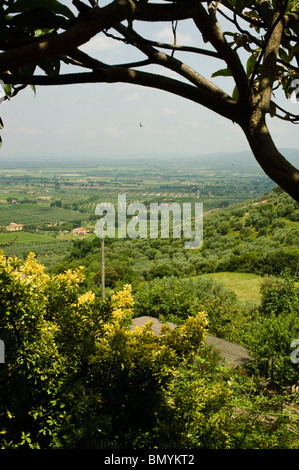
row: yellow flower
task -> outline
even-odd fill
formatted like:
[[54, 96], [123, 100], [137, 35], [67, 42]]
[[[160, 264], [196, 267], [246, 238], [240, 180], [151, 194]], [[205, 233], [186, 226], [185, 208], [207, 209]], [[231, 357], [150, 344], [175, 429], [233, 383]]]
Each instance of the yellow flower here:
[[27, 257], [23, 266], [20, 270], [26, 275], [37, 275], [44, 274], [45, 266], [41, 264], [36, 260], [36, 256], [34, 252], [30, 252]]
[[93, 292], [89, 291], [79, 297], [78, 299], [78, 303], [79, 305], [82, 304], [89, 302], [91, 303], [94, 302], [95, 298], [95, 294]]
[[117, 308], [128, 308], [132, 307], [134, 303], [132, 294], [131, 293], [132, 289], [131, 285], [127, 284], [123, 286], [123, 290], [118, 292], [112, 296], [112, 305]]
[[70, 269], [67, 270], [63, 273], [59, 274], [56, 276], [57, 280], [63, 283], [64, 283], [66, 290], [70, 290], [74, 288], [74, 286], [78, 286], [85, 278], [85, 277], [82, 271], [83, 271], [81, 267], [79, 267], [79, 268], [73, 271]]

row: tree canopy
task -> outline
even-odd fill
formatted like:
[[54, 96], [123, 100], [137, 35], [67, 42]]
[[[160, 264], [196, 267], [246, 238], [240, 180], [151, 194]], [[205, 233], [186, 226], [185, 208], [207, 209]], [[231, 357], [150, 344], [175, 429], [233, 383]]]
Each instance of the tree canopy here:
[[[7, 0], [0, 2], [1, 31], [0, 36], [0, 78], [5, 84], [5, 92], [8, 99], [14, 97], [26, 86], [64, 85], [78, 83], [129, 83], [163, 90], [197, 103], [235, 123], [240, 126], [256, 159], [267, 175], [297, 201], [299, 201], [299, 172], [278, 150], [273, 140], [266, 122], [269, 116], [295, 124], [299, 124], [299, 115], [291, 112], [275, 102], [275, 90], [282, 89], [287, 99], [297, 99], [299, 80], [299, 2], [295, 0], [221, 0], [217, 1], [185, 0], [165, 0], [153, 2], [145, 0], [83, 1], [73, 0], [71, 8], [56, 0]], [[129, 63], [108, 64], [83, 52], [80, 47], [99, 33], [135, 48], [144, 55], [144, 59]], [[140, 33], [143, 23], [171, 22], [174, 40], [171, 44], [159, 42]], [[203, 38], [198, 47], [177, 43], [177, 33], [179, 22], [188, 19], [193, 21]], [[205, 70], [196, 70], [179, 58], [183, 53], [207, 56], [215, 63], [215, 73], [210, 77], [205, 77]], [[218, 76], [229, 76], [234, 83], [233, 91], [224, 91], [212, 79]], [[70, 74], [62, 71], [61, 64], [69, 66]]]

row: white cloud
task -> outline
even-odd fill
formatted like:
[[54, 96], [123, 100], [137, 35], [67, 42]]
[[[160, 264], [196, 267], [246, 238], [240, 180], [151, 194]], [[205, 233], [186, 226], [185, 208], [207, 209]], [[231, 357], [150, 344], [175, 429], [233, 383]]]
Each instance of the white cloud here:
[[84, 132], [85, 135], [91, 137], [93, 137], [97, 135], [96, 132], [92, 131], [88, 129], [85, 129]]
[[16, 129], [13, 131], [12, 132], [17, 134], [21, 134], [27, 136], [33, 136], [40, 135], [42, 132], [42, 130], [38, 128], [21, 127], [21, 128]]
[[89, 42], [85, 44], [80, 47], [81, 50], [87, 53], [92, 53], [102, 51], [107, 51], [115, 49], [119, 47], [119, 43], [116, 41], [103, 35], [103, 33], [92, 38]]
[[110, 127], [109, 128], [105, 128], [104, 131], [106, 134], [112, 137], [121, 137], [125, 136], [125, 134], [123, 130], [118, 128]]
[[193, 120], [195, 121], [190, 121], [186, 124], [193, 129], [202, 129], [207, 127], [205, 123], [201, 121], [199, 121]]
[[140, 100], [140, 95], [137, 93], [131, 93], [127, 95], [126, 95], [124, 99], [124, 101], [129, 102], [139, 102]]
[[67, 128], [62, 128], [58, 129], [53, 129], [53, 134], [58, 135], [72, 134], [74, 132], [71, 129]]
[[[167, 26], [168, 27], [164, 27], [159, 33], [158, 32], [157, 39], [162, 42], [167, 42], [173, 44], [174, 42], [174, 36], [172, 30], [172, 28]], [[191, 45], [193, 42], [191, 35], [187, 33], [187, 34], [182, 33], [181, 34], [179, 30], [177, 30], [176, 37], [176, 41], [178, 45]]]
[[170, 116], [175, 114], [176, 113], [175, 109], [167, 107], [165, 107], [161, 110], [161, 114], [164, 116]]
[[[284, 124], [283, 122], [280, 126], [277, 122], [270, 126], [268, 122], [268, 126], [271, 130], [274, 136], [276, 135], [280, 135], [288, 136], [290, 133], [290, 129], [282, 124]], [[291, 124], [288, 125], [291, 126]]]

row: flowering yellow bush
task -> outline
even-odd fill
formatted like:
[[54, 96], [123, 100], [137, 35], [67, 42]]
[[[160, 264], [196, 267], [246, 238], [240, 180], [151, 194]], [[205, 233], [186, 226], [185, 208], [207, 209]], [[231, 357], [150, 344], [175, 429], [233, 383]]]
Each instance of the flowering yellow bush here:
[[78, 298], [78, 304], [93, 303], [95, 299], [95, 294], [93, 292], [89, 291], [88, 292], [82, 295]]
[[132, 294], [132, 289], [131, 285], [126, 284], [125, 286], [124, 284], [123, 290], [116, 293], [112, 296], [111, 301], [112, 306], [116, 308], [120, 308], [125, 309], [131, 311], [134, 303], [134, 300]]
[[[212, 427], [212, 422], [218, 426], [219, 412], [226, 399], [224, 391], [219, 388], [205, 390], [204, 384], [196, 382], [191, 386], [181, 388], [181, 366], [186, 365], [194, 353], [204, 341], [207, 327], [207, 319], [204, 313], [199, 313], [174, 330], [164, 326], [160, 338], [152, 332], [150, 325], [132, 330], [132, 323], [134, 302], [131, 285], [126, 285], [103, 303], [91, 290], [84, 293], [79, 289], [84, 277], [83, 268], [56, 275], [46, 274], [43, 266], [38, 263], [32, 252], [24, 261], [14, 258], [7, 258], [0, 252], [0, 338], [5, 340], [7, 363], [0, 378], [0, 447], [18, 447], [22, 445], [32, 447], [104, 447], [140, 445], [144, 446], [150, 435], [150, 443], [156, 443], [170, 433], [175, 442], [193, 443], [200, 438], [200, 429]], [[211, 412], [207, 420], [201, 411], [206, 405], [213, 411], [213, 401], [217, 402], [215, 418]], [[218, 433], [220, 441], [226, 439], [223, 433]], [[189, 437], [184, 436], [184, 429], [188, 429]], [[175, 423], [178, 431], [177, 435], [173, 428]], [[201, 398], [195, 396], [199, 392]]]
[[122, 290], [112, 295], [111, 299], [112, 315], [112, 321], [116, 323], [121, 326], [128, 326], [131, 322], [133, 315], [133, 306], [134, 302], [132, 294], [132, 289], [131, 285], [125, 284]]
[[30, 252], [27, 257], [25, 261], [21, 266], [20, 268], [20, 272], [27, 276], [43, 277], [44, 275], [45, 266], [37, 262], [35, 255], [35, 253], [31, 252]]
[[64, 273], [59, 274], [56, 276], [58, 281], [63, 284], [66, 290], [70, 290], [74, 288], [74, 287], [78, 287], [79, 284], [83, 282], [84, 278], [84, 273], [83, 275], [84, 267], [79, 267], [78, 269], [74, 270], [68, 270]]

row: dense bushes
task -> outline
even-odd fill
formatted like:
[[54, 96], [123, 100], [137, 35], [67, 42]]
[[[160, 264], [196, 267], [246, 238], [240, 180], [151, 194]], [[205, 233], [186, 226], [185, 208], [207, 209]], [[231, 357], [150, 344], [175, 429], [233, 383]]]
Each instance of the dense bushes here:
[[233, 254], [226, 260], [220, 260], [216, 271], [243, 272], [254, 273], [262, 275], [279, 275], [288, 268], [294, 275], [299, 265], [299, 249], [295, 248], [281, 247], [283, 248], [273, 249], [270, 251], [251, 251], [238, 254]]
[[[285, 200], [285, 196], [278, 194], [272, 203], [248, 208], [234, 208], [212, 214], [205, 225], [205, 244], [201, 250], [183, 250], [179, 240], [107, 240], [105, 252], [107, 299], [104, 303], [96, 296], [100, 286], [100, 241], [97, 237], [75, 241], [71, 254], [48, 275], [31, 253], [25, 260], [0, 256], [0, 337], [6, 344], [6, 363], [0, 369], [0, 447], [65, 448], [237, 448], [298, 447], [287, 424], [286, 411], [277, 413], [277, 404], [281, 399], [285, 411], [287, 402], [282, 394], [274, 395], [275, 403], [266, 394], [262, 384], [265, 379], [279, 391], [298, 382], [298, 365], [291, 362], [291, 342], [299, 337], [299, 297], [292, 276], [279, 277], [287, 266], [293, 276], [299, 266], [298, 234], [294, 225], [296, 207]], [[259, 307], [240, 304], [234, 294], [212, 280], [190, 276], [218, 270], [252, 272], [267, 275], [261, 289], [261, 303]], [[256, 359], [245, 369], [234, 371], [224, 368], [216, 352], [205, 347], [203, 339], [206, 332], [242, 344]], [[133, 316], [148, 315], [176, 323], [180, 327], [172, 332], [165, 329], [161, 338], [155, 337], [149, 327], [131, 332], [130, 325]], [[86, 266], [84, 275], [80, 265]]]
[[[191, 405], [190, 394], [194, 387], [190, 383], [186, 389], [179, 386], [180, 368], [186, 366], [203, 342], [207, 321], [204, 314], [198, 313], [187, 319], [181, 327], [173, 331], [165, 328], [160, 338], [153, 334], [149, 328], [138, 328], [132, 332], [130, 328], [133, 302], [130, 286], [115, 294], [104, 303], [98, 300], [92, 292], [79, 293], [79, 284], [84, 279], [81, 269], [51, 276], [46, 274], [31, 254], [25, 262], [1, 256], [0, 285], [0, 303], [1, 307], [0, 334], [6, 345], [6, 364], [0, 371], [0, 384], [1, 448], [13, 448], [21, 446], [36, 448], [125, 448], [150, 446], [154, 443], [164, 446], [173, 445], [177, 447], [188, 445], [219, 447], [226, 446], [227, 436], [219, 427], [218, 440], [210, 441], [207, 433], [217, 416], [221, 417], [222, 408], [226, 406], [229, 394], [226, 383], [212, 386]], [[182, 417], [187, 413], [190, 424], [201, 414], [201, 431], [189, 436], [183, 423], [176, 425], [176, 432], [169, 441], [167, 428], [171, 430], [178, 400], [182, 407]], [[209, 414], [201, 413], [204, 406], [209, 406]], [[203, 389], [204, 384], [199, 381], [198, 385]]]
[[290, 361], [291, 347], [291, 342], [299, 337], [299, 289], [295, 287], [294, 280], [287, 274], [281, 277], [265, 277], [261, 289], [261, 301], [260, 305], [247, 306], [238, 302], [235, 295], [210, 279], [201, 278], [191, 279], [165, 278], [161, 280], [155, 280], [145, 284], [135, 292], [135, 315], [148, 315], [179, 324], [199, 310], [206, 313], [209, 324], [208, 330], [210, 334], [238, 343], [242, 344], [249, 349], [256, 360], [253, 366], [258, 374], [270, 380], [280, 386], [295, 382], [299, 378], [297, 366]]
[[[93, 292], [79, 289], [84, 279], [82, 268], [49, 276], [31, 253], [26, 260], [0, 258], [0, 336], [6, 347], [6, 362], [0, 370], [0, 448], [7, 448], [137, 448], [192, 448], [246, 448], [297, 447], [292, 434], [284, 424], [292, 419], [287, 412], [274, 413], [271, 398], [265, 403], [257, 384], [253, 393], [253, 378], [247, 376], [244, 370], [235, 371], [223, 367], [217, 353], [203, 344], [209, 319], [223, 326], [232, 325], [231, 309], [226, 310], [225, 304], [232, 306], [236, 300], [230, 294], [207, 280], [188, 282], [175, 278], [152, 281], [151, 289], [146, 288], [135, 295], [136, 304], [128, 285], [102, 302]], [[156, 314], [163, 311], [167, 315], [174, 311], [181, 317], [181, 325], [172, 331], [164, 325], [161, 338], [153, 334], [150, 325], [131, 331], [132, 316], [137, 313], [146, 314], [151, 305], [157, 305]], [[263, 308], [271, 314], [277, 302], [269, 290], [264, 296]], [[279, 288], [280, 295], [288, 295], [290, 287]], [[273, 422], [270, 433], [267, 419], [270, 415]], [[198, 309], [204, 305], [208, 314]], [[235, 318], [234, 327], [240, 319]]]
[[238, 303], [236, 296], [233, 292], [226, 289], [219, 283], [214, 282], [213, 280], [202, 277], [189, 279], [180, 279], [173, 277], [150, 281], [136, 289], [134, 309], [136, 316], [148, 315], [179, 324], [186, 320], [188, 316], [193, 315], [198, 311], [205, 311], [209, 322], [209, 333], [213, 335], [237, 342], [243, 342], [243, 337], [239, 330], [244, 330], [251, 319], [249, 311], [243, 306]]
[[260, 307], [255, 315], [248, 341], [249, 346], [256, 359], [254, 366], [255, 366], [260, 374], [274, 382], [280, 386], [297, 381], [299, 377], [298, 365], [291, 362], [291, 342], [299, 338], [299, 289], [295, 287], [293, 279], [286, 274], [278, 278], [269, 277], [264, 279], [261, 289], [262, 298]]
[[144, 284], [136, 290], [134, 311], [136, 315], [147, 315], [181, 323], [187, 319], [189, 315], [194, 315], [199, 309], [203, 309], [207, 304], [208, 299], [216, 300], [220, 298], [221, 294], [225, 297], [234, 298], [234, 294], [227, 292], [218, 285], [214, 285], [212, 280], [204, 278], [180, 279], [173, 277], [156, 279]]
[[[110, 284], [113, 288], [116, 284], [116, 276], [124, 283], [132, 283], [136, 281], [151, 280], [168, 276], [187, 277], [219, 271], [244, 272], [266, 275], [279, 275], [287, 268], [291, 269], [292, 274], [296, 274], [299, 264], [298, 228], [295, 221], [298, 213], [298, 205], [284, 194], [274, 194], [269, 197], [269, 202], [260, 201], [243, 203], [242, 207], [234, 206], [213, 212], [204, 218], [204, 244], [199, 250], [186, 250], [181, 239], [133, 239], [121, 240], [105, 239], [105, 259], [107, 267], [112, 267], [117, 272]], [[86, 277], [92, 279], [99, 269], [100, 257], [100, 241], [95, 235], [84, 240], [77, 240], [73, 242], [73, 247], [64, 260], [74, 268], [81, 264], [86, 266]], [[106, 276], [109, 284], [111, 276]], [[96, 277], [96, 284], [100, 280]]]

